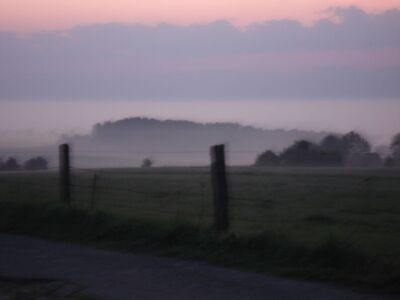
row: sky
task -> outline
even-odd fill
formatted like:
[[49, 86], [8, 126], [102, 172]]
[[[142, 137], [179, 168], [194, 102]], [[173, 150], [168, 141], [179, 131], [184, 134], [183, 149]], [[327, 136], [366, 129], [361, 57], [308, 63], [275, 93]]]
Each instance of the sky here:
[[[388, 143], [391, 135], [399, 131], [400, 95], [400, 0], [369, 1], [365, 0], [283, 0], [279, 1], [241, 0], [232, 1], [166, 0], [149, 1], [107, 0], [100, 1], [54, 0], [0, 0], [0, 145], [28, 145], [54, 141], [60, 132], [87, 132], [93, 122], [145, 114], [151, 117], [189, 118], [200, 121], [230, 120], [270, 128], [291, 128], [338, 131], [343, 132], [355, 129], [366, 132], [378, 143]], [[73, 111], [80, 108], [79, 117], [74, 117]]]
[[309, 24], [319, 19], [329, 7], [348, 6], [356, 6], [368, 12], [381, 12], [388, 9], [399, 8], [400, 4], [399, 0], [282, 0], [278, 1], [252, 0], [152, 0], [142, 1], [120, 0], [103, 0], [93, 1], [71, 0], [0, 0], [0, 29], [7, 31], [30, 32], [37, 31], [67, 29], [77, 25], [109, 22], [126, 23], [156, 24], [163, 22], [184, 25], [199, 23], [207, 23], [222, 19], [230, 21], [239, 26], [245, 26], [255, 22], [262, 22], [267, 20], [288, 19], [299, 20]]

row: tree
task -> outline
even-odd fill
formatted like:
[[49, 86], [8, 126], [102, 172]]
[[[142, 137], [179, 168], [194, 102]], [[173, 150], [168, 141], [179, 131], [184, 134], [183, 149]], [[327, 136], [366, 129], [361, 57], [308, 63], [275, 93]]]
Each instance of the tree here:
[[391, 149], [392, 155], [396, 158], [400, 158], [400, 133], [397, 133], [392, 139], [390, 146], [390, 151]]
[[20, 166], [16, 159], [12, 157], [9, 157], [3, 165], [2, 169], [4, 170], [11, 171], [20, 169]]
[[48, 161], [44, 158], [39, 156], [39, 157], [32, 158], [28, 160], [24, 163], [24, 169], [29, 170], [44, 170], [48, 168]]
[[[281, 154], [280, 158], [283, 164], [290, 165], [337, 165], [342, 164], [343, 160], [343, 154], [339, 151], [330, 150], [321, 146], [305, 140], [297, 141], [292, 145], [288, 148]], [[328, 146], [324, 143], [325, 147]]]
[[268, 150], [257, 156], [254, 166], [276, 166], [280, 164], [280, 157], [273, 152], [274, 151]]
[[392, 167], [395, 166], [396, 163], [394, 158], [391, 156], [389, 156], [385, 158], [384, 161], [384, 166], [388, 167]]
[[392, 158], [391, 165], [394, 166], [400, 166], [400, 133], [397, 133], [397, 134], [393, 136], [390, 146], [391, 158]]
[[152, 167], [154, 162], [153, 163], [152, 159], [148, 158], [145, 158], [142, 162], [141, 167], [144, 168], [148, 168]]
[[317, 150], [318, 146], [309, 141], [305, 140], [300, 140], [302, 141], [297, 141], [291, 146], [285, 150], [281, 155], [281, 159], [284, 164], [289, 165], [301, 165], [314, 164], [316, 161]]
[[369, 153], [371, 150], [371, 146], [369, 142], [360, 134], [356, 132], [352, 131], [343, 136], [342, 139], [343, 150], [342, 150], [344, 155], [362, 154]]
[[343, 163], [343, 144], [342, 137], [332, 134], [330, 134], [323, 138], [320, 144], [321, 152], [321, 162], [328, 165], [339, 165]]
[[342, 152], [343, 148], [343, 144], [342, 137], [339, 136], [334, 134], [330, 134], [326, 136], [325, 136], [320, 143], [321, 148], [326, 151], [331, 152]]

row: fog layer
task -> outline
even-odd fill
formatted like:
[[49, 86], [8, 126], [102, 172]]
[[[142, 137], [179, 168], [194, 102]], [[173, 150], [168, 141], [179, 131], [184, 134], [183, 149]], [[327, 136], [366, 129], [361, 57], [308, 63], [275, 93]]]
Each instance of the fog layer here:
[[400, 131], [400, 101], [392, 100], [358, 100], [354, 101], [346, 100], [319, 101], [313, 100], [278, 100], [274, 101], [250, 100], [236, 101], [230, 100], [164, 101], [160, 100], [144, 101], [86, 101], [55, 102], [51, 101], [0, 101], [0, 147], [27, 147], [55, 143], [62, 134], [85, 134], [90, 132], [94, 123], [130, 117], [141, 116], [153, 117], [163, 119], [174, 119], [191, 120], [199, 122], [238, 122], [242, 124], [271, 129], [281, 128], [320, 131], [332, 131], [342, 133], [352, 130], [357, 130], [363, 133], [376, 145], [388, 143], [393, 134]]

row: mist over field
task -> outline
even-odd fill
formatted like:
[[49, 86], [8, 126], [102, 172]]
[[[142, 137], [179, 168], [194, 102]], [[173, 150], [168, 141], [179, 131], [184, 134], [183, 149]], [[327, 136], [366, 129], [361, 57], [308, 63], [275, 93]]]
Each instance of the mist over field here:
[[[212, 21], [182, 23], [161, 21], [157, 23], [123, 22], [78, 23], [64, 30], [55, 25], [52, 30], [37, 30], [23, 33], [9, 24], [0, 33], [0, 149], [42, 147], [53, 148], [67, 136], [90, 135], [94, 124], [134, 117], [195, 121], [199, 123], [230, 122], [267, 130], [311, 132], [316, 136], [323, 132], [334, 132], [340, 134], [355, 130], [367, 138], [374, 147], [387, 146], [400, 127], [400, 41], [398, 33], [400, 29], [400, 10], [395, 6], [382, 3], [380, 9], [364, 6], [328, 6], [308, 23], [294, 13], [284, 17], [261, 20], [257, 17], [243, 27], [223, 15]], [[216, 137], [216, 133], [210, 130], [208, 140], [204, 138], [203, 149], [207, 149], [211, 143], [227, 143], [237, 150], [264, 151], [266, 146], [278, 151], [303, 136], [293, 136], [284, 142], [261, 136], [258, 141], [239, 144], [232, 135]], [[159, 140], [156, 149], [144, 148], [136, 141], [134, 147], [145, 152], [155, 152], [166, 147]], [[185, 135], [179, 145], [200, 142], [196, 136]], [[118, 151], [127, 151], [119, 145]], [[77, 151], [82, 143], [76, 143]]]
[[8, 145], [14, 147], [42, 146], [57, 141], [61, 135], [86, 134], [90, 132], [94, 124], [110, 120], [115, 120], [137, 116], [150, 117], [161, 119], [170, 119], [189, 120], [197, 122], [237, 122], [243, 125], [249, 125], [266, 129], [293, 129], [319, 131], [330, 131], [342, 133], [352, 130], [358, 130], [365, 134], [375, 144], [388, 143], [392, 135], [396, 133], [400, 127], [400, 101], [394, 100], [372, 100], [368, 101], [356, 100], [336, 100], [332, 101], [302, 100], [282, 100], [270, 101], [256, 100], [236, 101], [222, 100], [216, 101], [206, 100], [178, 101], [164, 100], [142, 101], [87, 101], [1, 101], [0, 120], [1, 124], [0, 135], [0, 145]]
[[400, 292], [400, 0], [290, 0], [272, 1], [250, 0], [97, 0], [0, 0], [0, 299], [164, 299], [394, 299]]

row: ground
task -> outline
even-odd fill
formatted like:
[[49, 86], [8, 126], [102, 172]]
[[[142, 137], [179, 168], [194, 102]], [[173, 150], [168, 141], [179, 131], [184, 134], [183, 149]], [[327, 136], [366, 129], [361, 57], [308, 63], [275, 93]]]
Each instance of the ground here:
[[[30, 237], [0, 234], [0, 299], [33, 299], [37, 300], [80, 299], [111, 299], [115, 300], [152, 299], [255, 299], [322, 299], [345, 299], [352, 300], [395, 299], [388, 296], [376, 295], [363, 291], [353, 291], [328, 285], [295, 280], [291, 280], [215, 267], [201, 263], [163, 258], [92, 249], [65, 243], [46, 241]], [[23, 295], [24, 291], [26, 298], [16, 296], [16, 294]]]

